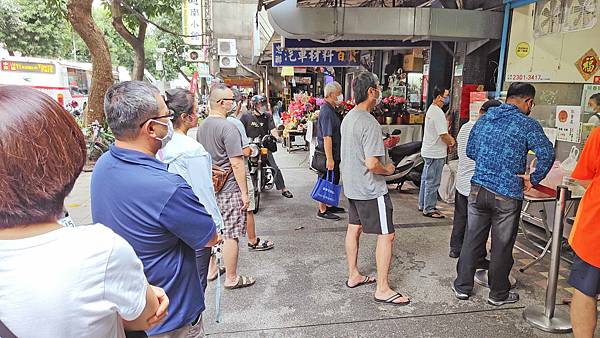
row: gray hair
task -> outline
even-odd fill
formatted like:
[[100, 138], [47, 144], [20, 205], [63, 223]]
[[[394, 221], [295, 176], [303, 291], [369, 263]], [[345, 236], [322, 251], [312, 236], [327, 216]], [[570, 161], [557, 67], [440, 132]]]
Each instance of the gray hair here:
[[379, 79], [376, 75], [372, 73], [367, 71], [363, 71], [358, 74], [354, 79], [352, 83], [352, 87], [356, 104], [360, 104], [368, 99], [368, 92], [369, 88], [377, 88], [378, 83]]
[[341, 86], [338, 82], [334, 81], [325, 85], [324, 90], [324, 96], [327, 97], [339, 91], [340, 92], [342, 91], [342, 87]]
[[136, 137], [139, 132], [141, 124], [150, 118], [157, 116], [159, 111], [159, 105], [155, 96], [160, 93], [157, 88], [148, 83], [140, 81], [126, 81], [114, 85], [107, 90], [104, 100], [104, 110], [110, 127], [117, 139], [131, 139]]

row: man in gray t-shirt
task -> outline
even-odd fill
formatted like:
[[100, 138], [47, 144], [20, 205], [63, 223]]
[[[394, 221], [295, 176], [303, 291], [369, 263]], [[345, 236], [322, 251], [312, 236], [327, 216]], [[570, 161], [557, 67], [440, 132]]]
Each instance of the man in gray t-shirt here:
[[385, 160], [385, 150], [383, 142], [381, 126], [373, 116], [367, 111], [363, 110], [358, 107], [354, 107], [345, 117], [341, 126], [341, 156], [344, 160], [340, 164], [344, 186], [344, 190], [346, 197], [355, 200], [367, 200], [376, 199], [388, 193], [388, 189], [386, 183], [384, 175], [376, 174], [372, 172], [367, 168], [365, 160], [370, 157], [375, 157], [383, 163]]
[[226, 274], [224, 287], [228, 289], [235, 289], [250, 286], [255, 283], [255, 278], [237, 275], [237, 268], [239, 248], [239, 238], [246, 235], [246, 222], [249, 200], [246, 176], [245, 158], [242, 149], [241, 135], [235, 125], [226, 120], [227, 112], [231, 110], [234, 100], [232, 91], [224, 85], [219, 84], [211, 88], [209, 99], [210, 111], [209, 115], [200, 125], [197, 132], [197, 139], [211, 156], [214, 164], [225, 170], [233, 169], [222, 189], [216, 193], [217, 204], [221, 211], [224, 224], [224, 228], [222, 236], [224, 241], [223, 252]]
[[[346, 287], [353, 288], [365, 284], [378, 283], [374, 297], [376, 302], [392, 305], [405, 305], [410, 303], [410, 299], [390, 288], [388, 278], [394, 238], [393, 208], [384, 177], [393, 173], [396, 167], [391, 163], [386, 163], [386, 154], [380, 125], [370, 113], [381, 100], [381, 90], [376, 76], [369, 72], [361, 72], [355, 78], [352, 85], [356, 106], [343, 120], [341, 126], [341, 162], [340, 166], [345, 194], [348, 199], [349, 223], [345, 241], [349, 272]], [[376, 253], [377, 279], [361, 275], [357, 268], [359, 240], [362, 232], [378, 235]]]

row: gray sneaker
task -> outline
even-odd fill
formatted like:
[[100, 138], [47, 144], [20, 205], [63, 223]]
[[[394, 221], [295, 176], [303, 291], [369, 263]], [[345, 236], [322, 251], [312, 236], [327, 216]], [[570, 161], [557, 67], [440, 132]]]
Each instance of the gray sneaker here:
[[503, 300], [495, 300], [489, 296], [488, 300], [488, 304], [495, 306], [500, 306], [508, 304], [510, 304], [518, 302], [520, 298], [518, 293], [513, 291], [510, 291], [507, 297]]
[[467, 300], [471, 297], [469, 296], [471, 295], [458, 291], [455, 287], [453, 283], [451, 287], [454, 293], [455, 297], [460, 300]]

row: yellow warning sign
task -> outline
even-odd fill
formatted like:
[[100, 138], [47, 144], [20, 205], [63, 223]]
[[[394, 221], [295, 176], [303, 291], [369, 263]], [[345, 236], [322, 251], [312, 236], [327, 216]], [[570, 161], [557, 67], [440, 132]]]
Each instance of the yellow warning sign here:
[[530, 47], [529, 43], [525, 42], [521, 42], [517, 44], [516, 51], [516, 55], [521, 58], [527, 57], [529, 55], [530, 51]]

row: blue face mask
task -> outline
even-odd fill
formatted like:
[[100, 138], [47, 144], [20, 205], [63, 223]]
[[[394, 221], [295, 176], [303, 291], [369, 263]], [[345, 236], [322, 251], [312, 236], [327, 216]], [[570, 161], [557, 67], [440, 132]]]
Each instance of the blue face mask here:
[[450, 97], [448, 96], [449, 97], [444, 97], [443, 103], [445, 104], [443, 105], [449, 105], [450, 101]]

